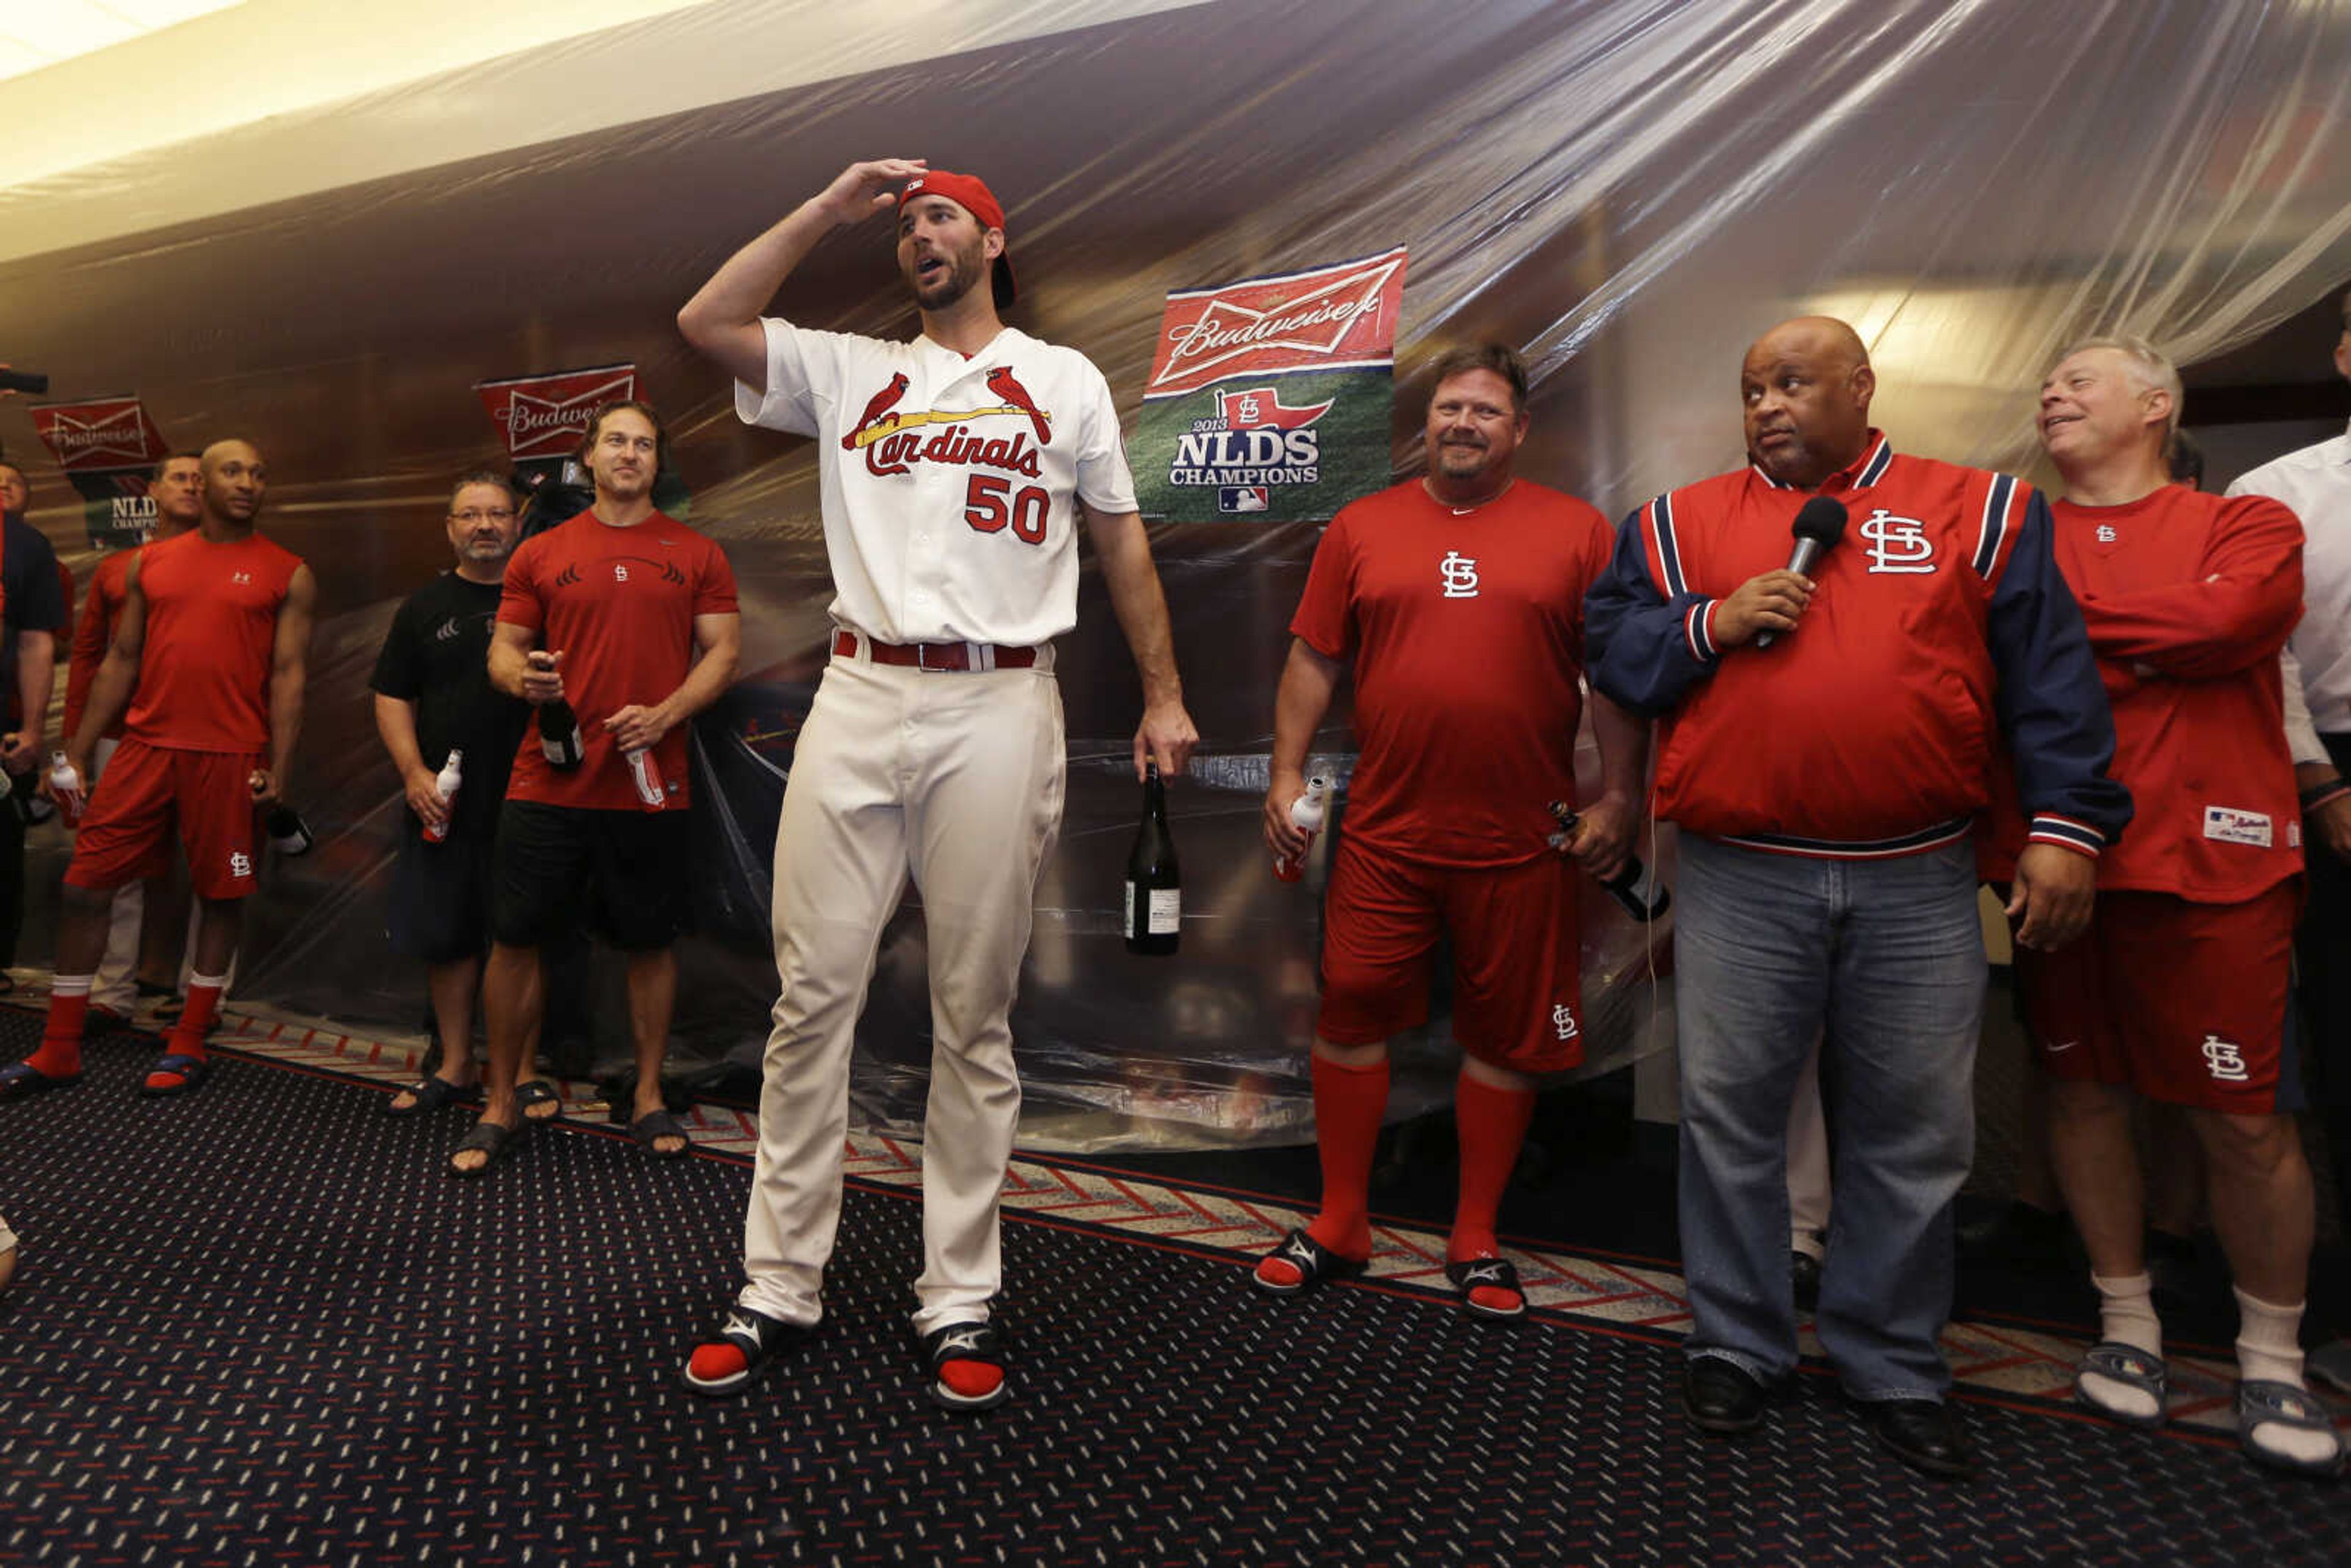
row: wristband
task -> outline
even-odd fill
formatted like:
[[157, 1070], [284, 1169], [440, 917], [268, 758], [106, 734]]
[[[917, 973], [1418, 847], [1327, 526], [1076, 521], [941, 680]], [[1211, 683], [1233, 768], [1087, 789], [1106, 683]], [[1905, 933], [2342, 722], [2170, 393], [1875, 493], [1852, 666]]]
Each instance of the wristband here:
[[2338, 779], [2315, 785], [2300, 791], [2299, 799], [2302, 810], [2305, 814], [2314, 812], [2339, 799], [2351, 795], [2351, 781]]

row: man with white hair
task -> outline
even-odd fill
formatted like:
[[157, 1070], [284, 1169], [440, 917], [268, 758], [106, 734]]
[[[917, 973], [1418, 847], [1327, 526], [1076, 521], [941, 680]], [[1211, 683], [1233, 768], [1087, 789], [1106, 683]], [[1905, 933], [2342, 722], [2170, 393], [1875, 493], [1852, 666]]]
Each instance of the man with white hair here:
[[2167, 1371], [2144, 1254], [2142, 1185], [2130, 1123], [2132, 1092], [2185, 1107], [2207, 1157], [2212, 1220], [2231, 1269], [2241, 1315], [2237, 1422], [2241, 1446], [2260, 1463], [2326, 1475], [2341, 1469], [2344, 1448], [2323, 1408], [2304, 1389], [2299, 1333], [2314, 1223], [2314, 1186], [2294, 1118], [2301, 1090], [2288, 1020], [2291, 954], [2303, 873], [2294, 771], [2284, 737], [2279, 652], [2302, 609], [2302, 527], [2286, 507], [2267, 498], [2213, 498], [2171, 482], [2166, 455], [2182, 401], [2177, 371], [2142, 339], [2097, 339], [2065, 354], [2041, 386], [2041, 441], [2066, 486], [2054, 509], [2056, 561], [2078, 600], [2113, 710], [2117, 742], [2113, 770], [2138, 805], [2133, 830], [2098, 860], [2098, 899], [2088, 931], [2070, 946], [2017, 956], [2032, 1037], [2051, 1076], [2052, 1163], [2088, 1253], [2102, 1326], [2074, 1380], [2079, 1402], [2125, 1424], [2154, 1427], [2166, 1418]]

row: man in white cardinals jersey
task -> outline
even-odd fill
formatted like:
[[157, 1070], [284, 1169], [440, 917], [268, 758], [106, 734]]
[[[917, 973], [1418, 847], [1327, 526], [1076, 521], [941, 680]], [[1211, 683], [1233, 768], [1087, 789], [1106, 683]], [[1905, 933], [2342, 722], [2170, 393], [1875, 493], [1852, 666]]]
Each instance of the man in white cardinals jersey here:
[[[1003, 327], [997, 311], [1015, 297], [1002, 207], [980, 179], [896, 159], [857, 163], [730, 259], [679, 314], [686, 340], [734, 375], [742, 420], [816, 439], [826, 540], [833, 580], [831, 658], [797, 747], [778, 832], [773, 925], [781, 989], [766, 1057], [760, 1140], [746, 1233], [746, 1285], [721, 1326], [695, 1346], [683, 1377], [696, 1393], [733, 1394], [816, 1322], [839, 1213], [851, 1043], [882, 930], [910, 872], [922, 891], [929, 946], [935, 1040], [924, 1159], [925, 1260], [913, 1320], [932, 1397], [950, 1410], [985, 1409], [1008, 1398], [1001, 1347], [988, 1314], [1001, 1278], [998, 1206], [1020, 1103], [1008, 1019], [1030, 929], [1035, 883], [1058, 831], [1063, 799], [1063, 723], [1050, 642], [1074, 626], [1081, 518], [1143, 681], [1145, 711], [1133, 745], [1135, 769], [1181, 774], [1197, 736], [1183, 702], [1165, 613], [1105, 379], [1082, 355]], [[904, 343], [814, 330], [758, 314], [820, 237], [886, 211], [896, 213], [896, 263], [921, 314], [922, 334]]]

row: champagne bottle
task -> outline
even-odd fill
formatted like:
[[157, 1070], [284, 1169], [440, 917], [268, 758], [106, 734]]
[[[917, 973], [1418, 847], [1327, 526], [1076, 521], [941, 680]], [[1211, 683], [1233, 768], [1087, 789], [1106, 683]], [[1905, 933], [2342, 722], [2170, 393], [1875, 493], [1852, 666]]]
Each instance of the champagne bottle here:
[[[1655, 877], [1637, 854], [1633, 854], [1614, 876], [1602, 881], [1602, 887], [1636, 921], [1646, 923], [1661, 918], [1671, 907], [1671, 890]], [[1563, 850], [1578, 825], [1578, 815], [1564, 802], [1552, 802], [1551, 810], [1560, 827], [1548, 839], [1552, 848]]]
[[270, 846], [284, 856], [292, 857], [308, 853], [315, 842], [312, 831], [298, 811], [289, 805], [279, 801], [265, 814], [264, 829]]
[[1180, 938], [1181, 892], [1177, 857], [1166, 820], [1165, 788], [1155, 763], [1146, 763], [1144, 812], [1130, 854], [1125, 884], [1124, 936], [1129, 952], [1149, 956], [1169, 956], [1176, 953]]
[[549, 766], [559, 770], [569, 770], [580, 767], [584, 758], [584, 744], [577, 715], [565, 698], [559, 698], [538, 706], [537, 716], [542, 751]]

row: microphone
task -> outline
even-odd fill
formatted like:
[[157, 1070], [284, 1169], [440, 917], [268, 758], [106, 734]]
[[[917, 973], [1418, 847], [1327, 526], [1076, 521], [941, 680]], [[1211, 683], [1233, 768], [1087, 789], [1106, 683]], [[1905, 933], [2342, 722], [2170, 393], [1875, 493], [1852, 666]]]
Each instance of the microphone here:
[[[1826, 496], [1815, 496], [1802, 504], [1791, 528], [1795, 541], [1786, 570], [1807, 576], [1814, 565], [1841, 538], [1850, 517], [1844, 504]], [[1769, 648], [1777, 634], [1773, 630], [1764, 630], [1753, 641], [1757, 649]]]

